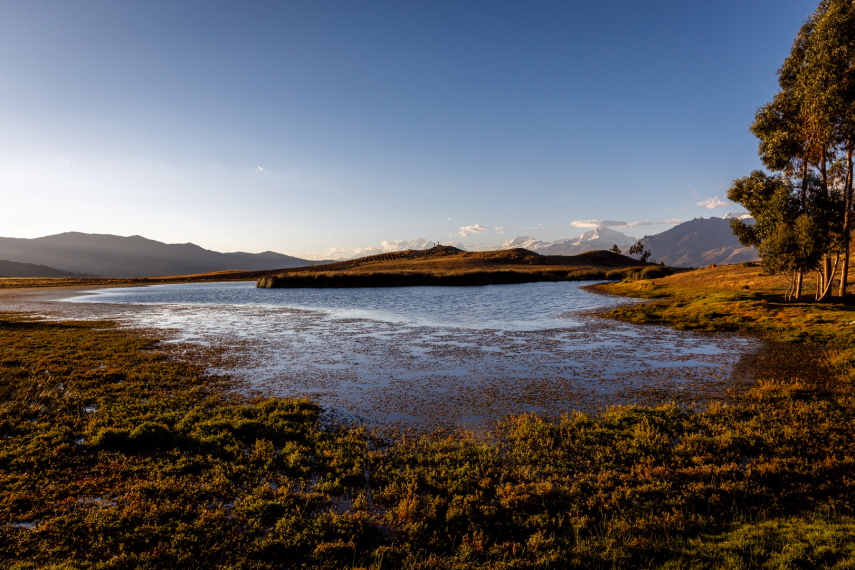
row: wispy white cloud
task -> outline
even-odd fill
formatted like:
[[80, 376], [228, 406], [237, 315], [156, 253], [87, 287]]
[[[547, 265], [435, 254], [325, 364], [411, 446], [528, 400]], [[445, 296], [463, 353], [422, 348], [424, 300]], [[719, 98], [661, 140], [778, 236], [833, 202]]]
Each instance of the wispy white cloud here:
[[268, 170], [259, 165], [258, 167], [257, 165], [255, 172], [258, 173], [267, 173], [268, 171]]
[[76, 159], [71, 159], [64, 156], [59, 156], [58, 158], [60, 162], [64, 165], [68, 167], [81, 168], [86, 168], [89, 166], [86, 162]]
[[407, 249], [427, 249], [436, 245], [435, 242], [420, 238], [415, 240], [386, 240], [379, 243], [379, 246], [365, 247], [331, 247], [322, 252], [305, 252], [301, 254], [296, 254], [297, 257], [313, 260], [335, 260], [348, 259], [399, 251]]
[[660, 224], [675, 225], [683, 223], [683, 221], [678, 219], [667, 219], [669, 220], [665, 220], [656, 222], [656, 224]]
[[609, 227], [626, 227], [627, 223], [626, 221], [607, 220], [578, 220], [570, 222], [570, 226], [578, 228], [593, 228], [602, 226]]
[[353, 256], [357, 248], [331, 247], [324, 251], [312, 251], [293, 254], [297, 257], [309, 260], [330, 260], [347, 259]]
[[500, 226], [496, 227], [493, 229], [499, 234], [504, 234], [504, 227]]
[[387, 249], [371, 247], [331, 247], [324, 251], [318, 251], [306, 252], [295, 254], [298, 257], [310, 260], [340, 260], [378, 254], [386, 252]]
[[695, 205], [702, 206], [707, 209], [715, 209], [721, 207], [728, 206], [729, 203], [720, 199], [716, 196], [699, 201]]
[[461, 227], [457, 235], [460, 237], [465, 237], [476, 234], [481, 234], [489, 229], [479, 223], [474, 225], [466, 226]]
[[636, 221], [632, 222], [628, 222], [623, 225], [612, 226], [621, 229], [628, 229], [637, 227], [642, 226], [646, 226], [653, 225], [653, 222], [647, 221]]

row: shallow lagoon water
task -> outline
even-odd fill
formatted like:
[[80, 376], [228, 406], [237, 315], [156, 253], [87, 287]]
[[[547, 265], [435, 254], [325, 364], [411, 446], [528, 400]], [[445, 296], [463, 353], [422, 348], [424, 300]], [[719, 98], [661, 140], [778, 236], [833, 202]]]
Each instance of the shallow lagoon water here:
[[756, 347], [756, 341], [734, 335], [689, 333], [664, 327], [631, 325], [593, 316], [592, 312], [635, 301], [590, 293], [578, 281], [495, 286], [333, 289], [256, 289], [253, 283], [188, 284], [102, 289], [67, 300], [96, 310], [96, 317], [115, 319], [132, 326], [157, 329], [183, 350], [203, 352], [213, 372], [227, 373], [241, 381], [246, 390], [269, 396], [306, 397], [318, 402], [341, 419], [364, 422], [371, 426], [436, 427], [482, 429], [509, 413], [533, 412], [552, 416], [576, 410], [595, 413], [615, 404], [655, 405], [666, 400], [698, 405], [724, 397], [738, 358]]

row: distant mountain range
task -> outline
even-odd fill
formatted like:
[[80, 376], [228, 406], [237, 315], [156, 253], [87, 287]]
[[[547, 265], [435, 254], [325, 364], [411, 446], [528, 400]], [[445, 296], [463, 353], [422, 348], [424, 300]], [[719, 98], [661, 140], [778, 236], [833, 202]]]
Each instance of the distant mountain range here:
[[[110, 277], [149, 277], [203, 273], [230, 270], [259, 270], [282, 269], [331, 263], [327, 261], [307, 260], [268, 251], [256, 254], [240, 252], [222, 253], [208, 250], [194, 244], [167, 244], [138, 236], [125, 237], [112, 235], [70, 232], [35, 239], [13, 238], [0, 238], [0, 277], [64, 277], [85, 275]], [[757, 249], [742, 246], [730, 230], [729, 221], [733, 216], [729, 215], [724, 218], [698, 218], [678, 225], [662, 233], [644, 237], [640, 240], [651, 253], [651, 259], [671, 266], [688, 267], [733, 263], [758, 259]], [[625, 255], [637, 239], [606, 227], [596, 227], [578, 237], [547, 242], [528, 236], [520, 236], [505, 242], [496, 249], [522, 248], [544, 255], [575, 255], [589, 251], [608, 250], [615, 244]], [[412, 241], [383, 242], [380, 248], [362, 251], [359, 256], [410, 250], [426, 250], [436, 246], [435, 242], [420, 238]]]
[[10, 261], [0, 260], [0, 278], [13, 277], [46, 277], [66, 278], [83, 277], [78, 273], [59, 270], [49, 266], [36, 264], [15, 262]]
[[[311, 261], [269, 251], [256, 254], [240, 252], [222, 253], [205, 249], [192, 243], [180, 244], [167, 244], [138, 236], [125, 237], [112, 235], [70, 232], [61, 234], [33, 239], [15, 238], [0, 238], [0, 260], [46, 266], [42, 274], [32, 275], [32, 267], [28, 268], [9, 266], [15, 277], [27, 276], [48, 277], [69, 275], [51, 275], [50, 271], [70, 272], [109, 277], [147, 277], [204, 273], [228, 270], [257, 270], [282, 269], [327, 263], [326, 261]], [[6, 274], [4, 267], [0, 265], [0, 274]]]
[[529, 237], [518, 237], [503, 243], [502, 249], [521, 247], [545, 255], [576, 255], [585, 251], [609, 249], [615, 244], [626, 255], [631, 246], [640, 240], [651, 253], [651, 259], [674, 267], [695, 267], [716, 264], [728, 264], [759, 259], [756, 248], [742, 246], [731, 232], [729, 223], [731, 218], [740, 216], [729, 215], [724, 218], [699, 218], [682, 223], [662, 233], [637, 239], [605, 227], [595, 228], [576, 238], [545, 242]]
[[436, 246], [436, 242], [430, 241], [423, 238], [419, 238], [409, 241], [405, 240], [391, 241], [385, 241], [380, 243], [381, 248], [372, 248], [360, 249], [359, 253], [352, 257], [353, 259], [388, 253], [401, 252], [409, 250], [421, 251], [430, 249]]
[[651, 253], [651, 258], [670, 266], [681, 267], [695, 267], [716, 264], [730, 264], [758, 260], [759, 258], [756, 248], [741, 245], [731, 231], [729, 223], [732, 216], [722, 218], [698, 218], [681, 224], [662, 233], [651, 236], [645, 236], [640, 240]]
[[588, 231], [576, 238], [571, 238], [548, 242], [544, 242], [528, 236], [520, 236], [505, 242], [501, 245], [500, 249], [524, 248], [542, 255], [575, 255], [589, 251], [602, 250], [609, 250], [614, 244], [627, 255], [628, 249], [639, 240], [606, 227], [598, 227]]
[[[749, 216], [729, 214], [723, 218], [699, 218], [682, 223], [662, 233], [638, 239], [603, 226], [594, 228], [577, 237], [550, 241], [543, 241], [530, 236], [518, 236], [497, 246], [484, 245], [475, 249], [507, 249], [522, 248], [544, 255], [573, 255], [596, 250], [610, 250], [615, 244], [625, 255], [636, 242], [641, 241], [651, 253], [651, 259], [675, 267], [694, 267], [715, 264], [728, 264], [759, 259], [756, 248], [742, 246], [731, 232], [729, 223], [731, 218], [741, 218], [751, 222]], [[362, 251], [356, 257], [409, 250], [428, 250], [436, 243], [420, 238], [412, 241], [382, 242], [381, 247]], [[454, 242], [447, 242], [442, 245], [452, 245], [461, 249], [467, 249], [465, 245]]]

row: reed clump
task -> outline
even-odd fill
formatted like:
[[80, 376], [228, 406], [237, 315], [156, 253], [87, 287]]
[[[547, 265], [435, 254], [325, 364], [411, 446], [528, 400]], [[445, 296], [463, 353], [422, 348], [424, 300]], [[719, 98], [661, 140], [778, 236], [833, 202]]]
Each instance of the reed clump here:
[[544, 269], [536, 271], [505, 270], [473, 271], [423, 272], [415, 271], [385, 272], [294, 272], [282, 275], [262, 277], [256, 285], [260, 288], [349, 288], [374, 287], [452, 286], [477, 286], [542, 282], [590, 280], [621, 279], [638, 274], [631, 269], [611, 270], [607, 271], [597, 268], [566, 269]]

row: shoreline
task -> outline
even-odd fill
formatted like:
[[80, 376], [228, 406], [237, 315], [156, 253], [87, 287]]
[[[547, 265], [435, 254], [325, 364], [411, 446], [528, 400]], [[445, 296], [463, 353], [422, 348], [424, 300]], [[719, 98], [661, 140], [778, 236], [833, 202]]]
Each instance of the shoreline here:
[[[175, 358], [185, 358], [211, 372], [232, 377], [238, 393], [282, 398], [303, 397], [312, 399], [350, 423], [384, 426], [483, 430], [507, 414], [531, 412], [555, 418], [575, 410], [600, 415], [614, 403], [654, 406], [666, 401], [680, 402], [689, 409], [698, 409], [712, 402], [731, 402], [742, 389], [731, 375], [745, 351], [732, 348], [754, 340], [736, 336], [701, 337], [669, 330], [647, 331], [602, 316], [611, 308], [574, 311], [575, 317], [565, 325], [558, 318], [553, 328], [497, 334], [487, 329], [449, 329], [444, 325], [395, 324], [363, 318], [347, 318], [344, 325], [335, 325], [339, 318], [282, 308], [242, 306], [239, 310], [202, 305], [179, 306], [85, 303], [63, 305], [60, 300], [95, 288], [68, 287], [61, 291], [37, 289], [14, 294], [0, 291], [0, 306], [4, 297], [19, 299], [13, 308], [43, 314], [58, 320], [91, 319], [113, 321], [122, 329], [137, 330], [162, 340], [161, 347]], [[205, 323], [228, 322], [240, 313], [250, 336], [210, 327]], [[285, 345], [275, 339], [282, 328], [302, 331]], [[706, 345], [721, 347], [710, 353], [718, 356], [707, 356]], [[647, 341], [633, 338], [638, 334], [653, 336]], [[170, 325], [173, 316], [185, 324]], [[359, 342], [358, 338], [373, 338], [372, 343]], [[591, 295], [586, 284], [577, 287]], [[333, 342], [329, 351], [321, 348]]]

